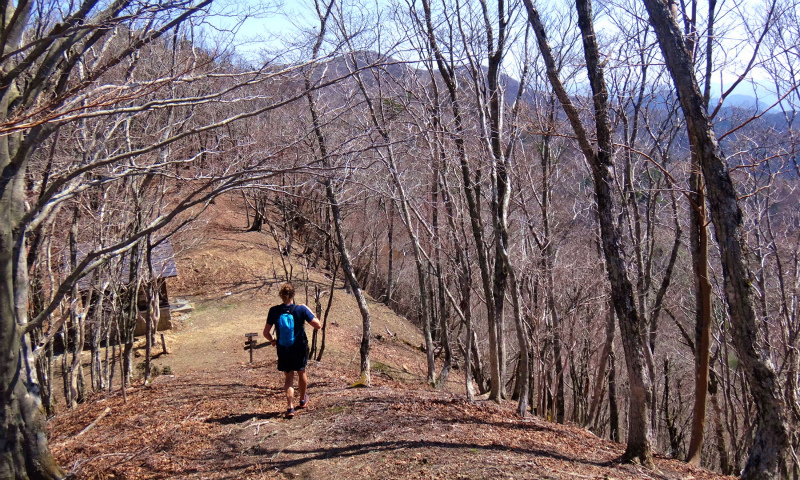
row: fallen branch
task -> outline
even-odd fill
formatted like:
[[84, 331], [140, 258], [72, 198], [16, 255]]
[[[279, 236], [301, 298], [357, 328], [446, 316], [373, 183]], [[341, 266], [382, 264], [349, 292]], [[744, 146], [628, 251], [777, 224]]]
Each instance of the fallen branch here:
[[101, 419], [105, 417], [111, 411], [111, 407], [106, 407], [104, 411], [90, 424], [77, 434], [75, 438], [79, 437], [85, 433], [89, 431], [95, 427]]

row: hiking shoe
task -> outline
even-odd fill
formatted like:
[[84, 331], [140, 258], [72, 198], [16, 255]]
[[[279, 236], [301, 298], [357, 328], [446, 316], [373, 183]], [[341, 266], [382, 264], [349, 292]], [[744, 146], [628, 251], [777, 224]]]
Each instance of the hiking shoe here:
[[309, 400], [309, 396], [306, 394], [303, 399], [299, 402], [298, 408], [302, 409], [307, 407]]
[[288, 408], [285, 414], [285, 418], [290, 419], [294, 417], [295, 413], [295, 409], [293, 408]]

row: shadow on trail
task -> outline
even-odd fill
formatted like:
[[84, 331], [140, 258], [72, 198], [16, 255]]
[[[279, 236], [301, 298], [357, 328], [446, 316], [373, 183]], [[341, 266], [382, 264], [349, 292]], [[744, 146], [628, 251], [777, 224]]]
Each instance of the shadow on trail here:
[[[258, 448], [253, 450], [253, 455], [260, 455], [272, 457], [271, 467], [281, 470], [302, 465], [309, 462], [337, 458], [353, 457], [378, 452], [392, 452], [409, 449], [419, 449], [424, 450], [434, 448], [450, 450], [474, 450], [488, 452], [508, 452], [554, 459], [566, 462], [573, 462], [598, 467], [609, 467], [615, 465], [617, 461], [603, 462], [597, 462], [561, 454], [546, 450], [508, 447], [501, 445], [485, 445], [470, 443], [456, 443], [433, 441], [382, 441], [377, 442], [358, 444], [340, 447], [320, 448], [308, 450], [292, 449], [264, 449]], [[302, 457], [283, 460], [273, 459], [278, 455], [296, 455]]]
[[263, 420], [279, 418], [284, 415], [280, 412], [273, 412], [265, 413], [254, 413], [232, 414], [220, 417], [206, 419], [205, 423], [215, 423], [223, 425], [240, 424], [252, 419], [259, 420]]
[[179, 383], [175, 383], [162, 385], [159, 393], [164, 404], [173, 406], [182, 404], [213, 401], [230, 401], [239, 404], [250, 402], [257, 402], [266, 398], [271, 398], [282, 393], [282, 389], [277, 386], [272, 386], [234, 382], [227, 383], [197, 382]]

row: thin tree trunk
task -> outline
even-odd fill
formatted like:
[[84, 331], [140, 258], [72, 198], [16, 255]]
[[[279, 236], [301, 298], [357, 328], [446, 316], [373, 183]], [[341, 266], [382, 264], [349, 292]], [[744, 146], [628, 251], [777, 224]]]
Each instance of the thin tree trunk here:
[[[92, 387], [94, 391], [98, 392], [103, 390], [105, 385], [105, 379], [103, 373], [102, 362], [100, 354], [100, 341], [102, 337], [104, 327], [103, 314], [105, 295], [106, 284], [101, 285], [98, 289], [99, 293], [96, 305], [94, 307], [94, 314], [91, 337], [91, 359]], [[108, 348], [108, 343], [106, 343], [106, 351]]]
[[506, 14], [504, 0], [497, 0], [497, 31], [495, 32], [487, 14], [486, 3], [480, 2], [484, 10], [485, 28], [488, 51], [488, 63], [486, 73], [488, 91], [489, 123], [489, 144], [493, 158], [492, 173], [492, 194], [491, 198], [492, 224], [494, 232], [495, 254], [494, 273], [492, 286], [494, 305], [494, 326], [490, 319], [489, 328], [496, 330], [496, 361], [499, 367], [499, 387], [498, 398], [506, 397], [505, 386], [506, 353], [505, 336], [505, 297], [510, 274], [511, 265], [508, 259], [509, 242], [508, 225], [508, 215], [511, 185], [509, 163], [504, 151], [504, 107], [503, 94], [500, 88], [500, 69], [505, 52], [506, 29], [508, 21]]
[[695, 393], [690, 443], [687, 454], [687, 463], [700, 466], [704, 434], [709, 376], [712, 286], [709, 279], [708, 256], [709, 250], [704, 188], [702, 177], [698, 169], [700, 165], [694, 165], [691, 174], [692, 205], [690, 210], [691, 226], [691, 249], [696, 289], [695, 355]]
[[727, 445], [725, 438], [722, 420], [723, 413], [718, 400], [718, 383], [716, 375], [711, 375], [709, 385], [710, 399], [714, 413], [714, 431], [716, 438], [716, 446], [720, 459], [720, 470], [723, 475], [729, 475], [733, 473], [733, 468], [730, 462]]
[[61, 376], [65, 405], [72, 405], [71, 391], [70, 387], [68, 362], [70, 349], [69, 322], [62, 321], [59, 336], [62, 340], [63, 350], [60, 361], [61, 371]]
[[[561, 348], [561, 329], [560, 318], [555, 309], [554, 301], [548, 309], [551, 315], [551, 319], [553, 324], [553, 351], [555, 366], [555, 380], [556, 384], [555, 413], [556, 422], [562, 425], [565, 421], [565, 396], [564, 365]], [[549, 291], [548, 296], [548, 304], [554, 298], [553, 293]]]
[[326, 346], [327, 326], [329, 313], [332, 306], [334, 291], [339, 265], [336, 261], [333, 264], [330, 291], [328, 298], [328, 302], [323, 317], [321, 330], [322, 334], [321, 342], [318, 354], [315, 361], [321, 361]]
[[[79, 392], [79, 375], [81, 370], [80, 357], [82, 346], [83, 317], [77, 312], [80, 293], [76, 284], [72, 289], [72, 300], [69, 310], [69, 329], [65, 326], [64, 334], [65, 338], [72, 336], [69, 349], [65, 343], [63, 360], [65, 368], [65, 399], [69, 408], [75, 408], [83, 400]], [[76, 204], [73, 210], [72, 222], [69, 235], [69, 239], [70, 269], [74, 270], [77, 266], [78, 244], [77, 236], [80, 217], [80, 207]], [[67, 365], [67, 357], [72, 354], [72, 362]]]
[[673, 415], [670, 411], [670, 361], [668, 356], [664, 360], [664, 389], [662, 407], [663, 418], [666, 424], [668, 437], [670, 444], [670, 456], [675, 459], [678, 455], [678, 451], [681, 443], [678, 434], [678, 428], [676, 425], [676, 421]]
[[484, 362], [482, 358], [480, 349], [478, 347], [477, 334], [473, 327], [471, 336], [472, 340], [471, 342], [472, 350], [472, 357], [474, 360], [472, 363], [473, 367], [472, 374], [479, 389], [479, 394], [483, 394], [487, 392], [487, 387], [490, 382], [487, 382], [485, 376], [483, 368]]
[[[330, 179], [326, 177], [325, 182], [326, 191], [331, 210], [334, 227], [341, 259], [341, 263], [345, 278], [355, 296], [362, 319], [362, 337], [360, 345], [360, 374], [359, 383], [367, 386], [371, 386], [370, 365], [369, 357], [370, 351], [371, 326], [370, 313], [367, 303], [353, 270], [349, 254], [346, 245], [341, 223], [341, 215], [337, 198]], [[322, 155], [327, 158], [327, 153]]]
[[[464, 353], [465, 357], [465, 388], [467, 397], [467, 401], [472, 402], [474, 398], [472, 380], [473, 376], [472, 367], [472, 349], [474, 348], [473, 339], [473, 329], [470, 302], [471, 282], [462, 279], [461, 305], [461, 309], [465, 316], [466, 326], [467, 345]], [[479, 361], [476, 357], [475, 362]]]
[[618, 405], [616, 393], [616, 385], [615, 350], [612, 344], [609, 354], [608, 396], [609, 398], [609, 439], [616, 442], [620, 442]]
[[[553, 161], [551, 147], [551, 135], [545, 135], [542, 141], [541, 159], [540, 160], [542, 172], [542, 188], [540, 209], [542, 218], [542, 238], [539, 242], [542, 254], [542, 266], [544, 271], [545, 309], [545, 314], [552, 329], [553, 352], [556, 372], [556, 397], [555, 414], [557, 423], [563, 424], [565, 420], [564, 375], [562, 352], [562, 332], [560, 316], [556, 308], [556, 303], [554, 274], [557, 252], [550, 225], [551, 209], [551, 170]], [[549, 125], [554, 123], [555, 105], [552, 101], [548, 109]]]
[[599, 365], [595, 379], [595, 383], [588, 414], [583, 425], [586, 427], [591, 424], [598, 413], [602, 398], [603, 386], [605, 379], [607, 366], [613, 346], [615, 331], [615, 316], [613, 306], [609, 304], [609, 310], [606, 317], [605, 342], [599, 358]]
[[[367, 386], [371, 385], [369, 353], [370, 354], [371, 323], [370, 312], [361, 288], [356, 278], [346, 244], [342, 224], [341, 213], [337, 194], [331, 177], [332, 171], [327, 142], [323, 132], [312, 89], [309, 72], [305, 77], [306, 97], [308, 102], [314, 133], [323, 167], [327, 170], [327, 175], [324, 179], [327, 200], [328, 200], [338, 249], [340, 254], [340, 260], [345, 279], [345, 285], [349, 287], [356, 299], [362, 319], [362, 337], [360, 345], [360, 377], [357, 383]], [[316, 60], [325, 35], [327, 25], [333, 6], [332, 0], [319, 11], [320, 31], [315, 44], [312, 49], [312, 59]]]
[[[440, 338], [444, 356], [444, 362], [437, 381], [437, 387], [442, 389], [445, 385], [450, 372], [452, 361], [452, 354], [450, 342], [449, 317], [446, 306], [445, 282], [441, 258], [441, 241], [439, 227], [439, 202], [440, 194], [439, 189], [440, 183], [439, 178], [443, 158], [439, 157], [436, 162], [431, 180], [432, 186], [431, 196], [433, 241], [435, 245], [434, 268], [437, 287], [438, 314], [432, 318], [439, 318], [440, 330]], [[435, 94], [438, 112], [438, 90]], [[442, 191], [442, 197], [446, 194]]]
[[394, 209], [391, 201], [386, 204], [387, 213], [389, 220], [389, 224], [387, 232], [388, 250], [388, 261], [386, 283], [386, 291], [384, 299], [384, 303], [388, 306], [391, 306], [391, 297], [394, 286], [394, 266], [393, 262], [394, 252], [394, 245], [393, 241], [394, 229]]
[[[132, 380], [133, 372], [133, 357], [134, 343], [135, 339], [134, 335], [138, 314], [138, 301], [139, 291], [141, 284], [141, 278], [139, 270], [140, 261], [140, 252], [139, 243], [130, 251], [129, 269], [130, 273], [127, 286], [125, 287], [126, 297], [128, 303], [123, 314], [123, 322], [121, 336], [121, 340], [123, 344], [121, 351], [120, 365], [121, 369], [121, 382], [123, 397], [126, 401], [126, 393], [127, 387]], [[134, 227], [134, 231], [138, 231], [141, 221], [141, 216], [139, 212], [139, 219]]]
[[455, 129], [454, 141], [457, 153], [473, 238], [475, 242], [485, 299], [489, 329], [490, 400], [499, 401], [501, 397], [501, 391], [500, 366], [498, 360], [498, 340], [497, 331], [494, 326], [496, 317], [494, 307], [494, 300], [489, 261], [484, 240], [480, 207], [478, 203], [480, 197], [477, 184], [472, 181], [465, 142], [465, 129], [461, 105], [458, 95], [458, 80], [453, 66], [449, 65], [436, 40], [429, 0], [422, 0], [425, 17], [423, 22], [430, 47], [435, 57], [440, 74], [448, 90]]
[[[386, 145], [385, 150], [381, 150], [379, 154], [385, 152], [385, 159], [388, 164], [388, 170], [399, 196], [398, 205], [403, 223], [406, 227], [406, 231], [411, 242], [418, 277], [420, 309], [422, 313], [423, 327], [423, 333], [426, 349], [427, 381], [431, 386], [436, 384], [434, 349], [432, 334], [433, 328], [431, 309], [433, 305], [428, 279], [427, 270], [429, 262], [424, 254], [419, 240], [419, 236], [415, 230], [407, 195], [403, 184], [400, 179], [392, 145], [391, 137], [384, 123], [379, 120], [375, 107], [363, 83], [360, 74], [356, 73], [354, 77], [363, 95], [369, 111], [372, 122]], [[355, 56], [353, 55], [354, 68], [358, 72], [358, 67]]]
[[[469, 251], [465, 249], [455, 248], [455, 263], [459, 270], [458, 283], [460, 298], [457, 310], [463, 316], [463, 320], [466, 326], [466, 347], [464, 351], [465, 387], [467, 401], [472, 402], [474, 398], [473, 383], [473, 364], [476, 363], [480, 372], [480, 357], [476, 355], [473, 360], [473, 350], [477, 350], [473, 337], [474, 331], [472, 320], [471, 302], [472, 276], [469, 261]], [[456, 215], [445, 174], [440, 169], [437, 180], [439, 184], [446, 213], [446, 219], [450, 228], [451, 241], [454, 246], [458, 244], [458, 229], [455, 222]], [[442, 162], [444, 162], [444, 154], [443, 143], [438, 133], [436, 136]], [[436, 120], [438, 124], [440, 110], [436, 109]], [[476, 377], [477, 382], [482, 386], [482, 377]], [[462, 227], [463, 238], [467, 238]], [[445, 289], [444, 293], [449, 294]], [[442, 285], [443, 290], [446, 285]]]
[[520, 352], [520, 357], [518, 370], [517, 383], [519, 387], [519, 398], [517, 412], [521, 417], [526, 417], [529, 404], [529, 379], [530, 375], [529, 352], [529, 348], [527, 340], [528, 334], [525, 328], [522, 316], [522, 311], [520, 303], [520, 290], [517, 278], [514, 269], [506, 255], [511, 282], [512, 292], [512, 301], [514, 312], [516, 334]]

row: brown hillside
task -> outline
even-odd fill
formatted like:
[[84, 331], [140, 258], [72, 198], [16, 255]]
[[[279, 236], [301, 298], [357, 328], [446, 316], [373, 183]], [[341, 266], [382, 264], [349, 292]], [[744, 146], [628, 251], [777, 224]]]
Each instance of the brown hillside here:
[[[323, 362], [309, 362], [311, 406], [291, 420], [283, 419], [282, 376], [276, 371], [274, 351], [269, 347], [258, 349], [252, 366], [242, 348], [246, 332], [261, 332], [268, 307], [277, 303], [276, 290], [283, 281], [283, 266], [268, 235], [243, 231], [245, 218], [230, 202], [219, 201], [208, 214], [208, 223], [176, 240], [179, 277], [171, 286], [172, 295], [190, 299], [196, 308], [167, 335], [170, 355], [160, 355], [156, 362], [174, 374], [158, 376], [152, 385], [130, 388], [125, 404], [121, 394], [94, 397], [74, 411], [62, 413], [49, 421], [51, 446], [60, 463], [73, 471], [75, 478], [98, 479], [427, 478], [633, 479], [701, 479], [726, 478], [659, 457], [654, 471], [617, 463], [625, 445], [603, 440], [580, 428], [553, 424], [538, 418], [518, 419], [511, 403], [500, 405], [484, 401], [468, 404], [463, 400], [462, 372], [455, 369], [445, 390], [436, 392], [424, 384], [424, 355], [414, 346], [423, 343], [418, 330], [383, 306], [371, 301], [373, 320], [373, 388], [347, 388], [357, 378], [361, 320], [353, 298], [345, 294], [340, 285], [335, 289]], [[294, 274], [299, 302], [314, 303], [304, 295], [304, 269], [296, 260]], [[308, 283], [326, 291], [331, 280], [321, 271], [310, 271]], [[92, 429], [77, 435], [109, 409]]]

